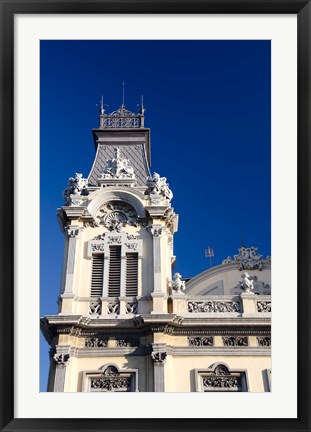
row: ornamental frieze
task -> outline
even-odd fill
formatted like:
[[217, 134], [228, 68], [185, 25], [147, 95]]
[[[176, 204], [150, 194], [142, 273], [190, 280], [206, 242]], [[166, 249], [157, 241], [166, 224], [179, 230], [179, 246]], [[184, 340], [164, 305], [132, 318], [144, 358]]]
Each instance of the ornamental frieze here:
[[209, 347], [214, 345], [214, 342], [213, 337], [207, 336], [209, 337], [206, 336], [202, 337], [188, 337], [188, 344], [189, 346], [204, 347]]
[[258, 301], [257, 304], [257, 311], [260, 313], [267, 313], [271, 312], [271, 301]]
[[228, 389], [238, 391], [240, 391], [242, 387], [241, 384], [241, 375], [233, 375], [228, 369], [225, 365], [218, 365], [213, 372], [210, 372], [208, 376], [203, 376], [202, 378], [203, 386], [205, 390], [222, 389]]
[[139, 343], [137, 338], [129, 337], [124, 337], [126, 338], [118, 339], [117, 339], [116, 343], [117, 347], [137, 347]]
[[264, 337], [258, 336], [257, 339], [258, 346], [265, 347], [270, 347], [271, 345], [271, 336], [266, 336]]
[[241, 387], [240, 378], [238, 377], [226, 376], [210, 376], [208, 377], [203, 377], [203, 387], [206, 388], [213, 388], [217, 389], [222, 388], [235, 389], [238, 391]]
[[108, 345], [108, 340], [107, 338], [103, 339], [99, 338], [89, 338], [85, 339], [85, 347], [88, 348], [106, 348]]
[[239, 312], [241, 311], [241, 307], [239, 302], [233, 301], [210, 301], [200, 302], [190, 301], [192, 302], [188, 302], [188, 312], [193, 313], [219, 312]]
[[224, 347], [225, 346], [231, 346], [229, 347], [238, 346], [248, 346], [248, 338], [246, 337], [236, 337], [232, 336], [230, 337], [222, 337]]

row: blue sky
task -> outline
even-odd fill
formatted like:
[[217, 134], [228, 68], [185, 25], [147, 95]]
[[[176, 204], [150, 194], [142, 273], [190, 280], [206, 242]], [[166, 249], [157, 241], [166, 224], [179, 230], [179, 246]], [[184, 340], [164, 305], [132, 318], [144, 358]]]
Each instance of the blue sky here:
[[[78, 171], [88, 176], [95, 154], [91, 129], [98, 127], [98, 103], [102, 94], [110, 112], [116, 109], [122, 104], [122, 82], [125, 81], [125, 104], [128, 110], [137, 111], [143, 93], [146, 110], [145, 126], [151, 129], [151, 169], [166, 177], [174, 194], [172, 204], [179, 217], [179, 229], [174, 238], [174, 251], [177, 258], [175, 270], [189, 278], [209, 268], [209, 262], [203, 254], [209, 244], [215, 251], [213, 265], [217, 265], [229, 255], [235, 254], [243, 241], [246, 246], [258, 246], [258, 252], [264, 255], [271, 254], [271, 191], [270, 158], [271, 78], [270, 41], [153, 41], [40, 41], [40, 102], [41, 108], [40, 131], [40, 217], [41, 233], [40, 316], [57, 313], [56, 299], [59, 293], [63, 250], [63, 237], [56, 220], [56, 209], [62, 205], [62, 192], [66, 187], [68, 178]], [[48, 347], [41, 336], [41, 356], [40, 391], [46, 391], [48, 364]]]

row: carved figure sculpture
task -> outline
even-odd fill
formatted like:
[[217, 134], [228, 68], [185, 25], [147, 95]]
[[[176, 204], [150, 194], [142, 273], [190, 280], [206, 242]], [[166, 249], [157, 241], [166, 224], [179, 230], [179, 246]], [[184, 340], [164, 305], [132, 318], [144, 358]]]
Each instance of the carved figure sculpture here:
[[240, 281], [239, 279], [240, 286], [243, 290], [243, 291], [247, 293], [251, 293], [254, 289], [253, 278], [252, 280], [250, 276], [247, 272], [243, 272], [241, 275], [242, 279]]
[[175, 279], [169, 283], [172, 289], [173, 293], [179, 293], [177, 294], [183, 293], [184, 290], [185, 292], [185, 281], [182, 281], [181, 278], [182, 277], [179, 273], [175, 273], [173, 277]]
[[169, 183], [168, 185], [167, 180], [165, 177], [161, 177], [158, 173], [154, 172], [153, 176], [149, 176], [147, 179], [148, 193], [150, 194], [161, 195], [170, 202], [173, 197], [173, 193], [169, 188]]
[[72, 200], [72, 195], [87, 195], [88, 193], [86, 187], [87, 189], [87, 179], [83, 177], [82, 173], [75, 173], [75, 177], [70, 177], [68, 180], [68, 185], [66, 189], [64, 190], [62, 195], [66, 203], [70, 204]]
[[111, 179], [115, 178], [116, 179], [135, 179], [134, 171], [133, 167], [129, 165], [129, 160], [121, 156], [121, 152], [119, 148], [114, 148], [115, 153], [115, 157], [112, 159], [107, 161], [102, 171], [102, 178]]

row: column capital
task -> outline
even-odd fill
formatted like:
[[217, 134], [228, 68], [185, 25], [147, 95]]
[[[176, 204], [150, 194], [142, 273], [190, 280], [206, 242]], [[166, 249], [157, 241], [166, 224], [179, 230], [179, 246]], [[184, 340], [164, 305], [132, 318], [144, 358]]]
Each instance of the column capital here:
[[70, 354], [56, 354], [58, 353], [54, 354], [53, 358], [57, 366], [67, 366], [69, 363], [70, 358]]
[[161, 225], [151, 225], [147, 227], [147, 229], [151, 234], [154, 237], [161, 237], [164, 231], [164, 227]]
[[77, 225], [70, 225], [66, 227], [65, 228], [65, 232], [69, 238], [76, 238], [83, 229], [84, 228]]
[[153, 352], [151, 353], [151, 357], [155, 365], [164, 365], [165, 361], [166, 361], [167, 353], [166, 351], [161, 351], [163, 352]]

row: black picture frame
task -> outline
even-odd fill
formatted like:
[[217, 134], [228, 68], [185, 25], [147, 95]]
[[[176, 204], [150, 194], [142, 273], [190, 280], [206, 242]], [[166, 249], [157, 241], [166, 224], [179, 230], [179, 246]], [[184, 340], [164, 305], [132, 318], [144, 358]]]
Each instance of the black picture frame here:
[[[1, 277], [0, 302], [1, 337], [0, 342], [0, 421], [1, 431], [94, 431], [104, 430], [147, 431], [196, 430], [223, 431], [227, 430], [276, 431], [310, 431], [310, 425], [310, 260], [310, 160], [311, 70], [311, 8], [310, 1], [293, 0], [209, 0], [193, 1], [119, 0], [77, 1], [25, 0], [0, 0], [1, 58], [1, 121], [0, 126], [1, 136], [0, 155], [1, 171], [0, 192], [1, 202], [0, 273]], [[14, 418], [14, 282], [14, 200], [13, 196], [14, 174], [14, 14], [81, 14], [89, 14], [129, 13], [134, 14], [150, 13], [171, 14], [213, 14], [218, 13], [235, 14], [239, 13], [282, 14], [297, 14], [298, 22], [298, 263], [298, 399], [298, 419], [266, 419], [262, 418], [242, 419], [160, 419], [66, 419], [60, 418], [42, 419], [36, 418], [30, 419]]]

